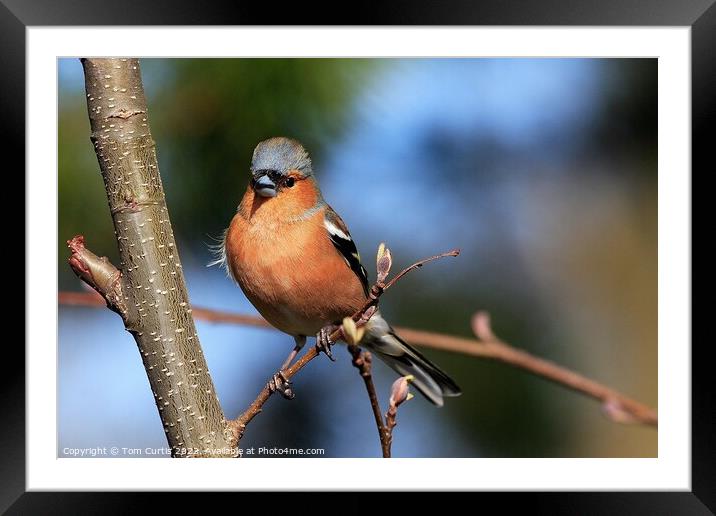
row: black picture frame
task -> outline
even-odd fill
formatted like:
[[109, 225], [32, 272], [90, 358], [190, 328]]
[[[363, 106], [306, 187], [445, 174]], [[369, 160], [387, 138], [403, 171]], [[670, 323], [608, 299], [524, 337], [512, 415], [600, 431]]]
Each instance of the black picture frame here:
[[[269, 3], [236, 1], [229, 5], [199, 3], [183, 0], [132, 0], [114, 1], [0, 0], [0, 105], [5, 131], [0, 143], [5, 151], [24, 148], [25, 132], [25, 30], [31, 26], [72, 25], [281, 25], [285, 24], [332, 25], [463, 25], [690, 26], [692, 42], [692, 181], [697, 169], [704, 175], [713, 171], [710, 155], [713, 139], [706, 130], [716, 123], [716, 7], [713, 0], [545, 0], [541, 1], [517, 0], [416, 2], [408, 0], [384, 2], [371, 8], [361, 5], [343, 12], [326, 10], [321, 4], [297, 3], [279, 8]], [[692, 347], [692, 492], [538, 493], [482, 493], [481, 497], [491, 497], [506, 511], [526, 506], [528, 510], [556, 514], [713, 514], [716, 510], [716, 400], [708, 356], [709, 340], [695, 341]], [[147, 494], [127, 493], [25, 493], [25, 359], [23, 349], [6, 343], [4, 361], [12, 360], [14, 367], [4, 369], [2, 387], [4, 404], [0, 426], [0, 510], [13, 514], [100, 513], [105, 514], [126, 513], [131, 505], [146, 507]], [[357, 503], [342, 497], [342, 507], [359, 506], [358, 493], [353, 493]], [[24, 165], [24, 153], [13, 152], [22, 160], [15, 170]], [[280, 501], [272, 498], [273, 508], [279, 507]], [[687, 341], [671, 345], [688, 346]], [[190, 501], [183, 497], [182, 505]]]

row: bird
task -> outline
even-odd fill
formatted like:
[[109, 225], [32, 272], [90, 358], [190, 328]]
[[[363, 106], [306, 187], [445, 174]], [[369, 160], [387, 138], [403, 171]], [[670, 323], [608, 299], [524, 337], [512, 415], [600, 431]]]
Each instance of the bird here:
[[[308, 336], [316, 336], [317, 344], [332, 359], [327, 327], [338, 327], [345, 316], [350, 316], [363, 307], [369, 295], [369, 280], [356, 246], [345, 223], [324, 199], [313, 171], [311, 158], [301, 143], [288, 137], [274, 137], [262, 141], [255, 147], [251, 161], [249, 182], [235, 213], [218, 246], [218, 257], [213, 264], [221, 264], [257, 310], [272, 326], [294, 338], [295, 346], [269, 385], [289, 398], [294, 396], [282, 372], [304, 347]], [[370, 351], [401, 376], [412, 375], [412, 384], [424, 397], [435, 405], [442, 406], [444, 397], [458, 396], [462, 391], [447, 374], [399, 337], [377, 310], [365, 325], [365, 330], [359, 346]]]

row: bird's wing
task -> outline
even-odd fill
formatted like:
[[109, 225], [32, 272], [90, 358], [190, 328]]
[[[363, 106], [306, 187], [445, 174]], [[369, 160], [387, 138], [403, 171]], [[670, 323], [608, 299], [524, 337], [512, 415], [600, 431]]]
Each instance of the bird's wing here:
[[325, 209], [324, 221], [324, 225], [333, 244], [353, 272], [357, 275], [366, 294], [368, 296], [369, 286], [367, 272], [360, 262], [360, 257], [355, 244], [345, 224], [338, 214], [329, 206]]

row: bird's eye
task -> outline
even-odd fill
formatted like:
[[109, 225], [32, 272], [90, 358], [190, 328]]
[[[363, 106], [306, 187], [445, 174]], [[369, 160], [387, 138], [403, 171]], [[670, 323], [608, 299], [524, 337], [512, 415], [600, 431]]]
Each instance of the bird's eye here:
[[295, 182], [295, 179], [291, 177], [288, 177], [285, 181], [285, 185], [290, 188], [290, 187], [294, 186]]

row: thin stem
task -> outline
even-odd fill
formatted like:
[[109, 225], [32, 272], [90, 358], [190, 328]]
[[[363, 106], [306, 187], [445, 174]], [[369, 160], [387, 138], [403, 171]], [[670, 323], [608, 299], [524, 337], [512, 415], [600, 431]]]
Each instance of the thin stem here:
[[372, 356], [370, 352], [361, 350], [358, 346], [353, 345], [349, 345], [348, 350], [353, 358], [352, 363], [358, 370], [363, 379], [370, 402], [379, 436], [383, 458], [391, 458], [391, 441], [389, 433], [382, 416], [379, 402], [375, 386], [372, 380]]
[[414, 270], [421, 267], [425, 264], [432, 261], [442, 258], [447, 257], [457, 257], [461, 251], [458, 249], [453, 249], [453, 250], [443, 253], [426, 258], [415, 263], [406, 268], [399, 273], [384, 286], [385, 291], [394, 285], [394, 284], [404, 276]]
[[[271, 396], [273, 392], [268, 383], [267, 383], [255, 399], [243, 413], [237, 418], [227, 423], [229, 428], [233, 435], [234, 445], [238, 444], [244, 433], [247, 425], [262, 411], [264, 405]], [[293, 377], [312, 360], [318, 356], [319, 352], [318, 347], [314, 346], [308, 349], [306, 353], [287, 369], [283, 373], [284, 377], [289, 380]]]
[[[489, 340], [485, 341], [396, 326], [395, 330], [409, 343], [417, 346], [467, 355], [479, 358], [498, 361], [561, 385], [601, 402], [606, 416], [616, 422], [634, 422], [654, 426], [658, 426], [658, 414], [654, 409], [623, 394], [618, 391], [559, 365], [526, 352], [501, 341]], [[198, 308], [194, 308], [195, 319], [233, 324], [242, 324], [258, 327], [272, 328], [262, 317]], [[94, 293], [60, 292], [58, 297], [61, 304], [67, 305], [100, 307], [105, 305], [104, 299]]]
[[[371, 289], [369, 297], [361, 308], [352, 315], [351, 319], [358, 325], [365, 324], [375, 311], [380, 297], [389, 287], [393, 285], [409, 271], [419, 267], [428, 262], [446, 256], [457, 256], [455, 250], [425, 259], [415, 263], [401, 272], [386, 285], [381, 282], [376, 283]], [[270, 383], [267, 383], [247, 409], [237, 418], [227, 422], [227, 427], [232, 436], [233, 445], [237, 445], [242, 437], [249, 422], [260, 413], [264, 405], [273, 393]], [[281, 372], [286, 380], [290, 380], [294, 375], [320, 354], [320, 350], [317, 344], [311, 348], [296, 362], [286, 370]], [[329, 336], [331, 343], [346, 339], [342, 323]], [[377, 396], [373, 387], [373, 396], [377, 405]], [[382, 418], [378, 405], [378, 416]], [[381, 433], [381, 442], [384, 440]], [[388, 266], [386, 273], [390, 270]], [[373, 398], [370, 403], [373, 404]]]

